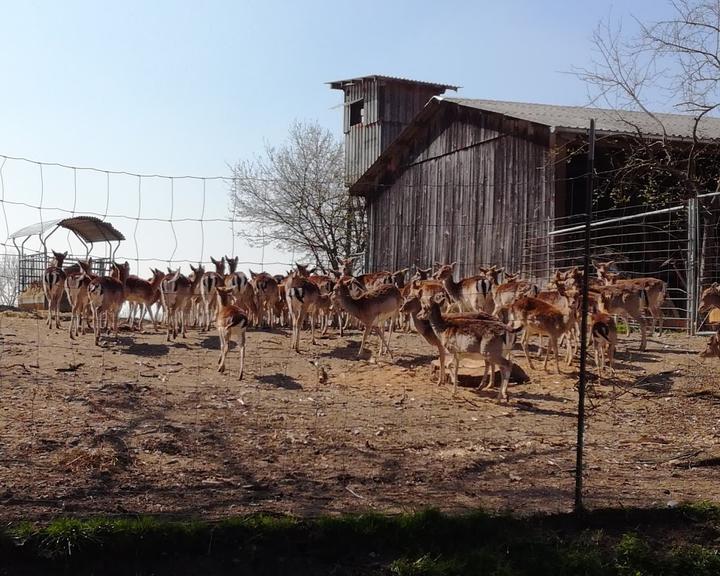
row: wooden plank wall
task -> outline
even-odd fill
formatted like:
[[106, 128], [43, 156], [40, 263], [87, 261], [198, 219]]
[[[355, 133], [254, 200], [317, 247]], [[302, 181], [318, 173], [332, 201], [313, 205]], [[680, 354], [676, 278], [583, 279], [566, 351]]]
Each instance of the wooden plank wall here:
[[[346, 184], [350, 186], [369, 168], [387, 147], [414, 118], [426, 104], [431, 97], [442, 90], [435, 88], [385, 80], [369, 79], [344, 88], [344, 119]], [[360, 99], [364, 100], [365, 115], [364, 123], [350, 126], [350, 105]]]
[[459, 107], [448, 107], [448, 111], [438, 115], [406, 159], [398, 176], [369, 199], [369, 268], [375, 270], [394, 269], [416, 265], [424, 268], [438, 261], [458, 261], [458, 275], [474, 274], [479, 266], [497, 264], [511, 270], [523, 268], [525, 273], [542, 277], [546, 275], [547, 235], [548, 221], [554, 214], [552, 167], [549, 163], [549, 133], [534, 133], [531, 125]]

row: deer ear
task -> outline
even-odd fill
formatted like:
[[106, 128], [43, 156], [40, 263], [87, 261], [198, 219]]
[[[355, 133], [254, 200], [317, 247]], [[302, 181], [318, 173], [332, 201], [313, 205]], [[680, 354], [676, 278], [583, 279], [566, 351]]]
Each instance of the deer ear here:
[[717, 290], [720, 286], [718, 283], [719, 282], [714, 282], [711, 286], [712, 289]]

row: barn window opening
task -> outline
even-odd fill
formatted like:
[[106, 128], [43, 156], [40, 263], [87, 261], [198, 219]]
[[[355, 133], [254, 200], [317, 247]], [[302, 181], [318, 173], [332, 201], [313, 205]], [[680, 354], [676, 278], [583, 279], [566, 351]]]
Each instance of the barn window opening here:
[[354, 126], [359, 124], [363, 124], [365, 115], [364, 110], [364, 98], [350, 104], [350, 126]]

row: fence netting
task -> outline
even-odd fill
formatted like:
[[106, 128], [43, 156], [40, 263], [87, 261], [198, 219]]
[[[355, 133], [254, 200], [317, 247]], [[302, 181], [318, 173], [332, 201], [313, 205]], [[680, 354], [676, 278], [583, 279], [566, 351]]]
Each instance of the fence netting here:
[[[559, 373], [536, 360], [532, 370], [518, 347], [511, 354], [515, 368], [508, 403], [496, 402], [497, 389], [481, 390], [470, 366], [456, 396], [449, 385], [437, 386], [436, 350], [404, 323], [397, 324], [389, 343], [394, 356], [380, 355], [377, 337], [370, 335], [365, 353], [358, 355], [362, 331], [351, 322], [341, 336], [337, 314], [317, 323], [315, 344], [304, 325], [299, 353], [292, 351], [289, 321], [248, 328], [245, 375], [238, 380], [239, 351], [231, 347], [226, 373], [217, 373], [220, 342], [216, 330], [190, 326], [187, 336], [168, 341], [164, 327], [145, 319], [143, 330], [128, 325], [96, 347], [91, 330], [71, 341], [65, 312], [59, 329], [47, 328], [41, 282], [53, 250], [69, 253], [69, 263], [93, 255], [96, 273], [107, 273], [111, 260], [129, 262], [132, 273], [147, 279], [153, 268], [190, 270], [190, 265], [214, 269], [210, 258], [239, 257], [238, 270], [284, 275], [301, 256], [274, 246], [249, 246], [240, 235], [251, 223], [232, 216], [229, 178], [146, 175], [48, 164], [0, 156], [0, 305], [0, 498], [6, 518], [39, 518], [63, 514], [204, 514], [217, 517], [261, 511], [314, 515], [357, 510], [396, 511], [432, 507], [458, 511], [481, 507], [516, 511], [569, 509], [573, 504], [577, 358]], [[653, 276], [668, 284], [663, 313], [668, 334], [650, 336], [647, 351], [638, 350], [637, 334], [620, 334], [615, 373], [600, 376], [591, 361], [586, 468], [587, 505], [636, 505], [713, 497], [713, 470], [693, 463], [713, 446], [717, 403], [710, 366], [697, 358], [704, 341], [690, 335], [709, 326], [694, 302], [704, 286], [718, 279], [718, 195], [706, 194], [693, 203], [603, 211], [594, 214], [590, 255], [629, 278]], [[555, 271], [583, 264], [582, 215], [549, 220], [483, 223], [481, 232], [459, 220], [454, 228], [425, 222], [397, 222], [419, 237], [436, 234], [462, 245], [518, 226], [516, 253], [505, 269], [543, 287]], [[93, 216], [112, 223], [127, 239], [118, 246], [101, 242], [89, 247], [62, 229], [45, 241], [10, 237], [22, 227], [80, 215]], [[502, 262], [478, 260], [469, 249], [452, 257], [463, 276]], [[423, 262], [404, 262], [402, 254], [393, 255], [398, 269], [409, 267], [402, 282], [409, 283], [418, 268], [429, 268], [449, 255], [440, 251]], [[19, 296], [35, 289], [37, 306], [18, 310]], [[540, 342], [533, 342], [531, 354], [541, 353]]]

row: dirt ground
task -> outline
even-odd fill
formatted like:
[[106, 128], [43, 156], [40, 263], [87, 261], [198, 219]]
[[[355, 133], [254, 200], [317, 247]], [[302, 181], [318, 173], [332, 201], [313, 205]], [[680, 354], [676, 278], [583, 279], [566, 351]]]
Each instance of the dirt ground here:
[[[0, 519], [42, 519], [60, 514], [139, 513], [217, 517], [263, 511], [307, 515], [370, 510], [393, 512], [435, 507], [452, 512], [480, 507], [518, 512], [569, 510], [573, 503], [577, 362], [567, 374], [529, 370], [530, 382], [510, 385], [510, 403], [498, 404], [493, 393], [463, 387], [453, 399], [450, 387], [437, 388], [430, 367], [434, 351], [413, 333], [393, 337], [394, 362], [356, 359], [359, 333], [341, 339], [334, 333], [312, 345], [308, 334], [302, 333], [302, 356], [289, 351], [289, 331], [249, 331], [245, 380], [237, 381], [238, 353], [231, 349], [226, 375], [217, 374], [218, 338], [214, 333], [189, 332], [187, 339], [167, 344], [163, 333], [126, 331], [102, 348], [94, 347], [90, 333], [72, 344], [64, 330], [47, 330], [42, 320], [5, 313], [0, 316]], [[637, 339], [620, 340], [616, 379], [596, 384], [588, 408], [585, 490], [588, 507], [654, 505], [693, 500], [720, 501], [716, 467], [720, 462], [720, 393], [717, 376], [718, 358], [701, 362], [697, 354], [706, 339], [673, 335], [650, 338], [647, 353], [637, 352]], [[329, 374], [329, 382], [320, 385], [311, 358], [316, 358]], [[514, 359], [527, 370], [525, 360], [516, 350]]]

